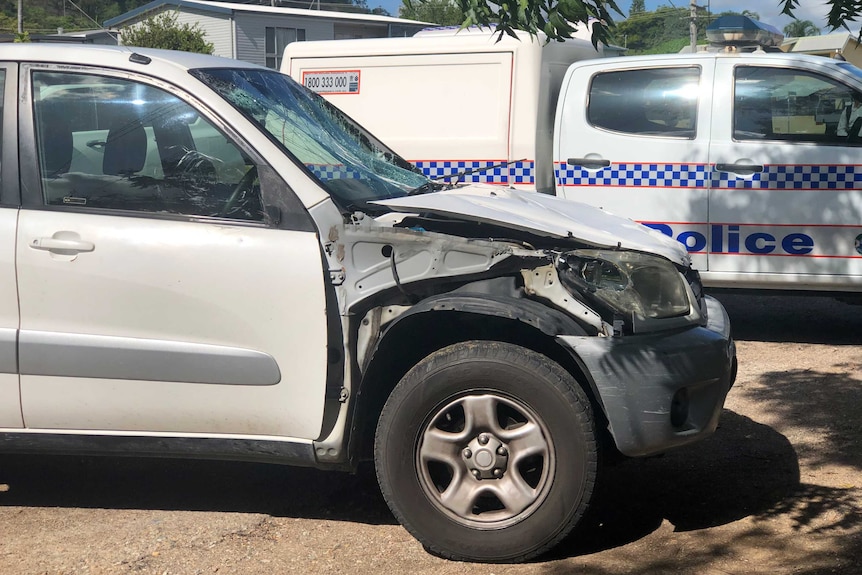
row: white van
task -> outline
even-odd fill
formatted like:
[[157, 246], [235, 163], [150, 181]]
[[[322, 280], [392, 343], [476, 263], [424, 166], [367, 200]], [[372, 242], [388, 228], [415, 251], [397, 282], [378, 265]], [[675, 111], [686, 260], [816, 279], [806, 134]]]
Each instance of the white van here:
[[285, 48], [281, 71], [322, 95], [434, 179], [472, 170], [459, 181], [471, 183], [509, 184], [524, 189], [554, 193], [554, 173], [550, 167], [536, 171], [535, 158], [551, 158], [554, 115], [562, 78], [571, 62], [603, 56], [603, 47], [595, 48], [587, 38], [544, 44], [544, 36], [532, 39], [527, 33], [517, 32], [517, 39], [476, 28], [460, 30], [456, 27], [424, 30], [409, 38], [398, 38], [295, 42]]
[[760, 52], [617, 58], [603, 60], [599, 66], [581, 62], [570, 67], [563, 84], [556, 122], [554, 155], [558, 195], [600, 206], [616, 214], [631, 217], [676, 238], [686, 246], [708, 287], [853, 292], [862, 287], [862, 141], [850, 123], [850, 136], [842, 125], [855, 115], [851, 101], [862, 96], [862, 71], [849, 63], [815, 56]]

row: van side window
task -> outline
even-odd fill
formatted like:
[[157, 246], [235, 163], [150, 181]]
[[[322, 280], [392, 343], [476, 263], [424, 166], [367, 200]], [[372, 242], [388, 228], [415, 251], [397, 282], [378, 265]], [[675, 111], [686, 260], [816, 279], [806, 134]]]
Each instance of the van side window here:
[[752, 66], [740, 66], [735, 69], [733, 112], [733, 136], [735, 140], [777, 140], [797, 142], [839, 144], [856, 143], [862, 119], [854, 129], [853, 124], [862, 111], [855, 113], [854, 99], [862, 101], [861, 97], [847, 86], [829, 78], [802, 70]]
[[264, 221], [256, 170], [249, 158], [222, 132], [179, 98], [153, 86], [123, 79], [71, 73], [33, 72], [34, 114], [44, 201], [45, 205], [215, 217], [252, 221]]
[[631, 134], [692, 139], [696, 136], [697, 101], [701, 71], [699, 67], [675, 67], [641, 70], [624, 70], [597, 74], [591, 82], [587, 112], [588, 121], [594, 126], [612, 131]]

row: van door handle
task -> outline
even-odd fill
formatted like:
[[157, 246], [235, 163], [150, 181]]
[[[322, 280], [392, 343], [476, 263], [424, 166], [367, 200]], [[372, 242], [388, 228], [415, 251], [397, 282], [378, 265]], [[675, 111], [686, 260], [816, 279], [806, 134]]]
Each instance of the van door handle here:
[[85, 241], [78, 239], [71, 239], [51, 237], [43, 237], [35, 239], [30, 242], [30, 247], [37, 250], [54, 251], [64, 253], [70, 253], [90, 252], [94, 251], [95, 245], [91, 242]]
[[578, 158], [569, 158], [567, 161], [567, 165], [580, 166], [587, 169], [598, 169], [610, 166], [610, 161], [602, 159]]
[[717, 163], [715, 166], [716, 170], [724, 172], [738, 173], [742, 174], [757, 173], [763, 172], [764, 169], [762, 165], [746, 164], [739, 164]]

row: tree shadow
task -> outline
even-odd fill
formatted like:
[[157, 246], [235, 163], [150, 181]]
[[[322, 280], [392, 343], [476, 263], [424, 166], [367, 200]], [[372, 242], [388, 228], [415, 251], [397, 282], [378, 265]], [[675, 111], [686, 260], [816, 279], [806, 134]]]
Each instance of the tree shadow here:
[[[768, 414], [793, 430], [794, 443], [777, 430], [725, 409], [717, 432], [702, 443], [670, 452], [659, 458], [625, 461], [604, 476], [594, 504], [584, 524], [554, 552], [553, 558], [560, 559], [614, 549], [614, 559], [631, 554], [628, 544], [645, 538], [665, 524], [670, 524], [674, 532], [688, 534], [685, 557], [658, 558], [651, 552], [632, 558], [639, 574], [690, 573], [710, 572], [730, 554], [782, 553], [782, 545], [799, 557], [794, 572], [806, 575], [841, 573], [856, 575], [862, 572], [862, 507], [858, 493], [860, 476], [842, 486], [801, 483], [800, 465], [810, 470], [833, 465], [862, 471], [862, 424], [857, 410], [862, 398], [862, 356], [858, 362], [836, 365], [838, 373], [800, 369], [762, 374], [756, 384], [733, 390], [757, 406], [758, 413]], [[794, 534], [777, 534], [768, 528], [771, 520], [780, 520], [805, 539], [820, 535], [835, 536], [840, 543], [827, 550], [793, 546]], [[752, 519], [731, 532], [730, 539], [722, 539], [722, 532], [708, 530], [748, 517]], [[601, 575], [617, 571], [587, 565], [578, 571], [586, 575]], [[567, 570], [550, 565], [547, 574], [563, 573]]]
[[835, 372], [824, 372], [806, 369], [768, 372], [761, 375], [761, 385], [744, 387], [739, 390], [769, 413], [793, 427], [806, 430], [810, 440], [798, 439], [795, 446], [807, 466], [842, 465], [862, 470], [862, 419], [858, 409], [862, 402], [862, 353], [857, 360], [833, 365]]
[[733, 522], [745, 517], [767, 512], [798, 491], [800, 478], [796, 453], [787, 438], [768, 427], [725, 409], [718, 430], [713, 436], [696, 445], [678, 449], [659, 457], [627, 460], [604, 471], [590, 511], [581, 526], [554, 552], [554, 556], [578, 556], [622, 546], [641, 539], [656, 530], [667, 519], [677, 531], [699, 530]]

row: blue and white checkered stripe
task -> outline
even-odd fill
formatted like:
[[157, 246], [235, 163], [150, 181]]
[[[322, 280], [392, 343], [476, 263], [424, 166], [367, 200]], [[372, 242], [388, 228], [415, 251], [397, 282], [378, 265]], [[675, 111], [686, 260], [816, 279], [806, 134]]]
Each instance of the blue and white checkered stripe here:
[[361, 179], [362, 175], [358, 170], [341, 165], [333, 164], [306, 164], [306, 167], [320, 179], [324, 181], [335, 179]]
[[564, 186], [654, 187], [674, 188], [751, 189], [788, 190], [833, 190], [862, 189], [862, 165], [766, 165], [763, 172], [743, 177], [727, 172], [721, 172], [706, 164], [621, 163], [599, 170], [589, 170], [557, 162], [554, 167], [557, 184]]
[[850, 165], [766, 165], [763, 172], [756, 173], [749, 177], [741, 178], [727, 172], [713, 172], [713, 188], [724, 189], [765, 189], [788, 190], [841, 190], [862, 188], [862, 166]]
[[635, 163], [615, 164], [600, 170], [588, 170], [581, 167], [558, 163], [555, 166], [555, 173], [558, 184], [566, 186], [661, 187], [700, 188], [707, 187], [709, 172], [708, 166], [704, 164]]
[[[461, 182], [474, 183], [507, 184], [534, 184], [534, 161], [517, 161], [502, 167], [497, 165], [505, 162], [505, 160], [423, 160], [413, 162], [423, 173], [427, 178], [436, 179], [454, 175], [467, 170], [477, 170], [472, 173], [461, 178]], [[491, 166], [499, 166], [488, 169]]]

